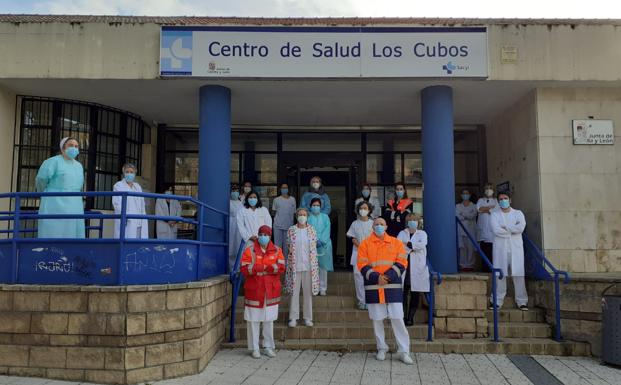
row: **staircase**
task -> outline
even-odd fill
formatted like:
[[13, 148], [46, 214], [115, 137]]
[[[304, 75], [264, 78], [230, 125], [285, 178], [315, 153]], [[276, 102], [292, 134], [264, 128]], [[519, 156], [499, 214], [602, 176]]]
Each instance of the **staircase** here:
[[[288, 328], [288, 298], [284, 297], [279, 309], [279, 317], [274, 326], [274, 336], [277, 348], [300, 350], [308, 349], [332, 351], [374, 351], [376, 347], [372, 325], [367, 311], [358, 310], [355, 305], [353, 275], [349, 272], [334, 272], [329, 274], [328, 296], [323, 297], [319, 296], [313, 297], [313, 327], [305, 327], [301, 320], [296, 328]], [[532, 309], [526, 313], [513, 307], [512, 301], [508, 296], [504, 306], [499, 312], [499, 334], [502, 341], [495, 343], [488, 338], [464, 339], [434, 338], [431, 342], [426, 341], [427, 335], [427, 310], [417, 309], [414, 326], [408, 327], [412, 352], [540, 354], [561, 355], [590, 355], [589, 347], [586, 343], [570, 341], [558, 342], [551, 339], [552, 329], [545, 321], [545, 313], [540, 309]], [[237, 301], [235, 334], [236, 342], [222, 344], [226, 348], [243, 348], [247, 347], [246, 336], [246, 326], [243, 318], [244, 300], [241, 293]], [[385, 324], [387, 344], [394, 350], [396, 346], [390, 328], [390, 322], [386, 319]], [[493, 315], [490, 309], [486, 314], [489, 322], [489, 334], [493, 334]], [[227, 325], [226, 336], [231, 334]]]

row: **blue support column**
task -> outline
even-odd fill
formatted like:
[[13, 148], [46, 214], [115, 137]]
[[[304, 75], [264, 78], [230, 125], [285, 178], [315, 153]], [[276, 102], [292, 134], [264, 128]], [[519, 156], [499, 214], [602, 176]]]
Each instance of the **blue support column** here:
[[423, 174], [424, 191], [423, 196], [424, 226], [428, 236], [427, 254], [436, 270], [442, 273], [457, 273], [457, 264], [455, 206], [454, 149], [452, 88], [447, 86], [430, 86], [421, 91], [422, 115]]
[[[199, 97], [199, 174], [198, 199], [211, 207], [229, 213], [230, 180], [231, 132], [231, 92], [229, 88], [215, 85], [208, 85], [200, 88]], [[199, 271], [199, 278], [226, 273], [228, 257], [228, 246], [210, 246], [201, 248]], [[203, 222], [213, 226], [225, 226], [226, 232], [210, 228], [204, 228], [202, 241], [211, 242], [223, 242], [228, 232], [228, 220], [223, 221], [223, 215], [210, 210], [204, 210]]]

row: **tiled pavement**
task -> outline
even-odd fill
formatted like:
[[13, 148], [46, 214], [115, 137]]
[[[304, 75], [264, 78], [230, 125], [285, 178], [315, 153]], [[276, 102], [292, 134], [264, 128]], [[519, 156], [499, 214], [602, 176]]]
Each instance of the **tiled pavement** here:
[[[177, 379], [155, 382], [155, 385], [197, 385], [216, 384], [220, 385], [235, 384], [260, 385], [276, 384], [281, 385], [305, 384], [312, 385], [329, 384], [342, 385], [365, 384], [452, 385], [459, 384], [504, 385], [549, 384], [551, 379], [555, 382], [570, 385], [621, 385], [621, 370], [601, 365], [597, 359], [586, 357], [531, 356], [532, 360], [527, 358], [531, 368], [535, 366], [548, 377], [535, 376], [513, 363], [511, 356], [487, 354], [446, 354], [420, 353], [412, 354], [415, 364], [411, 366], [404, 365], [394, 357], [388, 356], [385, 362], [376, 361], [373, 353], [359, 352], [342, 354], [336, 352], [280, 350], [276, 358], [252, 359], [244, 349], [221, 350], [201, 374]], [[76, 385], [76, 383], [29, 378], [0, 376], [0, 385]]]

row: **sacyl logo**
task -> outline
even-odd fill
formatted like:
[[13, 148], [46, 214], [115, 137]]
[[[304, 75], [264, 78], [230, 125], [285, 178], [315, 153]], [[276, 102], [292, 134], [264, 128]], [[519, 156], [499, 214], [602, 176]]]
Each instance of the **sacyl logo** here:
[[187, 74], [191, 75], [192, 69], [192, 31], [163, 31], [161, 46], [161, 73], [165, 75], [168, 74]]

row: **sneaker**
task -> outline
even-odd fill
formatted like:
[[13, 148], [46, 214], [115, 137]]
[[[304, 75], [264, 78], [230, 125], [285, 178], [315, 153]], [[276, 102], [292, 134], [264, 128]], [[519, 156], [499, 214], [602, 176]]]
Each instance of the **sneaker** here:
[[399, 357], [402, 362], [407, 365], [413, 365], [414, 362], [409, 353], [402, 352], [401, 354], [400, 352], [400, 357]]
[[[494, 308], [493, 302], [492, 304], [491, 301], [488, 305], [488, 309], [491, 310], [495, 309]], [[499, 305], [498, 304], [497, 308], [501, 308], [503, 306]]]
[[305, 320], [304, 323], [305, 321], [305, 326], [310, 327], [314, 326], [314, 324], [312, 320]]
[[360, 310], [365, 310], [366, 308], [366, 304], [362, 302], [358, 302], [357, 304], [357, 308]]
[[368, 306], [365, 302], [364, 306], [364, 310], [368, 310]]
[[519, 309], [523, 311], [528, 311], [528, 309], [527, 305], [521, 305], [520, 304]]
[[261, 355], [259, 351], [258, 350], [254, 350], [251, 355], [254, 359], [258, 359], [261, 358]]
[[327, 295], [326, 290], [321, 290], [319, 293], [320, 296], [325, 296]]
[[270, 348], [266, 348], [265, 351], [265, 355], [271, 358], [277, 357], [276, 356], [276, 354], [274, 350]]
[[376, 359], [379, 361], [384, 361], [386, 358], [386, 351], [384, 350], [378, 350], [376, 355]]
[[288, 326], [292, 328], [297, 326], [297, 321], [295, 320], [289, 320], [288, 325]]

